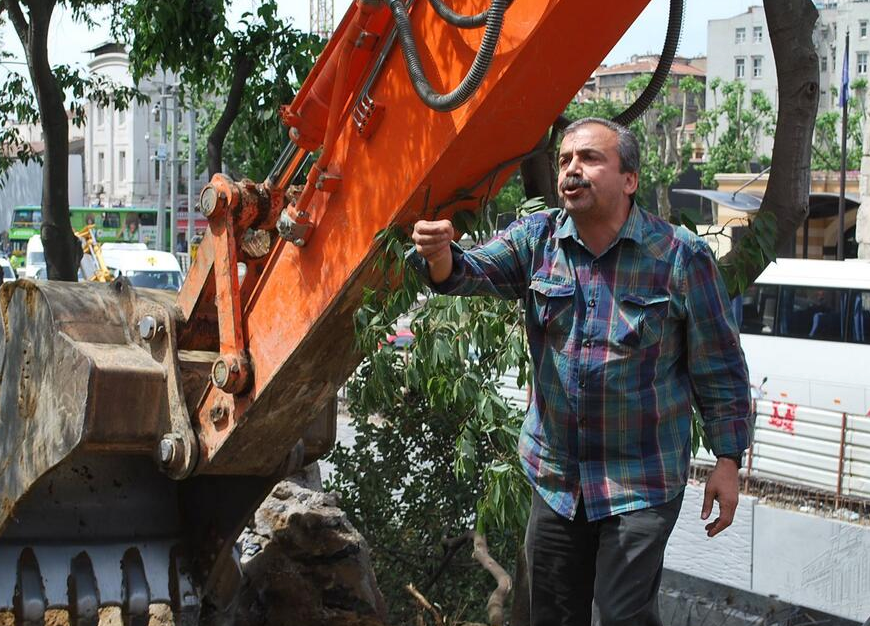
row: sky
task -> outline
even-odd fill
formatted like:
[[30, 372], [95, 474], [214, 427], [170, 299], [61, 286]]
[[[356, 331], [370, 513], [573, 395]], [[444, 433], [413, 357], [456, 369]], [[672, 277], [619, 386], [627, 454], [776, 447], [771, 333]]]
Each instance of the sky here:
[[[85, 65], [91, 57], [84, 51], [109, 39], [107, 13], [92, 16], [103, 26], [94, 31], [89, 31], [84, 25], [73, 22], [69, 11], [62, 6], [58, 6], [52, 21], [49, 38], [50, 45], [49, 58], [52, 63], [62, 62]], [[605, 63], [612, 64], [627, 61], [632, 54], [641, 54], [660, 51], [665, 36], [669, 6], [669, 0], [651, 0], [647, 8], [605, 59]], [[709, 0], [686, 0], [686, 13], [683, 34], [678, 54], [685, 56], [706, 55], [707, 20], [729, 17], [746, 11], [749, 6], [761, 4], [761, 0], [720, 0], [716, 2]], [[309, 30], [309, 0], [277, 0], [282, 14], [293, 19], [295, 26], [302, 30]], [[23, 60], [23, 53], [16, 34], [8, 22], [0, 28], [0, 44], [6, 50], [14, 53], [19, 60]], [[236, 16], [257, 6], [257, 0], [234, 0], [231, 13]], [[334, 0], [334, 17], [337, 24], [350, 4], [350, 0]], [[452, 0], [451, 5], [456, 8], [461, 6], [460, 0]], [[26, 68], [12, 64], [6, 67], [21, 70]]]

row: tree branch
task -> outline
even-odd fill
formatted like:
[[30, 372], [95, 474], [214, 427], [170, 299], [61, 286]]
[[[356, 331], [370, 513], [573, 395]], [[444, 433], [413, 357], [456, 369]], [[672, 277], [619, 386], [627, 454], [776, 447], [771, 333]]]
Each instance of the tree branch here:
[[505, 600], [512, 587], [512, 580], [509, 574], [490, 556], [485, 535], [475, 532], [473, 558], [479, 562], [497, 581], [497, 586], [490, 596], [487, 603], [488, 620], [491, 626], [502, 626], [504, 622], [504, 608]]
[[26, 19], [22, 11], [18, 0], [3, 0], [0, 3], [0, 9], [6, 8], [15, 29], [21, 41], [25, 48], [27, 47], [29, 38], [29, 27]]
[[443, 620], [441, 616], [438, 612], [419, 591], [416, 590], [413, 584], [409, 583], [405, 588], [412, 596], [421, 607], [432, 615], [436, 626], [443, 626]]
[[468, 541], [472, 540], [474, 535], [472, 531], [468, 531], [457, 537], [451, 538], [444, 537], [441, 543], [445, 546], [446, 550], [445, 554], [440, 564], [433, 573], [422, 586], [422, 591], [427, 592], [437, 582], [461, 547], [465, 545]]
[[209, 177], [222, 171], [222, 157], [223, 145], [227, 135], [240, 110], [246, 84], [249, 77], [255, 66], [255, 60], [240, 52], [236, 59], [231, 83], [224, 109], [207, 140], [207, 157]]

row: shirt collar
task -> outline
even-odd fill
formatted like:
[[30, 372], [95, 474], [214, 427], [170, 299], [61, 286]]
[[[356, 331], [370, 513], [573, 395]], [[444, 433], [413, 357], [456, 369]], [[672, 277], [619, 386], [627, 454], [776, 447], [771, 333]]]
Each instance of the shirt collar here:
[[[633, 203], [626, 220], [622, 226], [614, 242], [624, 239], [630, 239], [639, 244], [643, 244], [643, 232], [644, 220], [639, 206], [635, 203]], [[553, 238], [560, 239], [571, 237], [582, 244], [582, 240], [577, 231], [575, 223], [570, 217], [566, 210], [562, 209], [557, 217], [557, 230], [553, 233]]]

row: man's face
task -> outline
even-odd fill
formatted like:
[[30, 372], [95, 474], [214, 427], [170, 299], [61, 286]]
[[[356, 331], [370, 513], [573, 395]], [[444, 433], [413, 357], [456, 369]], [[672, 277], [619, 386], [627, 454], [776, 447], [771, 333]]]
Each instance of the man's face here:
[[618, 150], [618, 138], [616, 132], [600, 124], [590, 123], [579, 128], [563, 138], [559, 155], [558, 191], [568, 213], [575, 217], [613, 212], [637, 190], [637, 173], [620, 172], [620, 162]]

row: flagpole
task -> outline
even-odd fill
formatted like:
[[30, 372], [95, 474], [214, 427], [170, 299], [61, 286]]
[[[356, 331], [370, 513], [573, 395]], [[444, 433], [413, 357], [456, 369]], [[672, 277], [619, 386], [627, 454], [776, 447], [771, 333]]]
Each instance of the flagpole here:
[[849, 51], [850, 35], [847, 29], [846, 34], [843, 72], [841, 85], [842, 125], [841, 148], [840, 192], [839, 197], [838, 220], [837, 259], [843, 261], [845, 254], [844, 246], [845, 232], [845, 193], [847, 158], [847, 134], [848, 112], [849, 66]]

